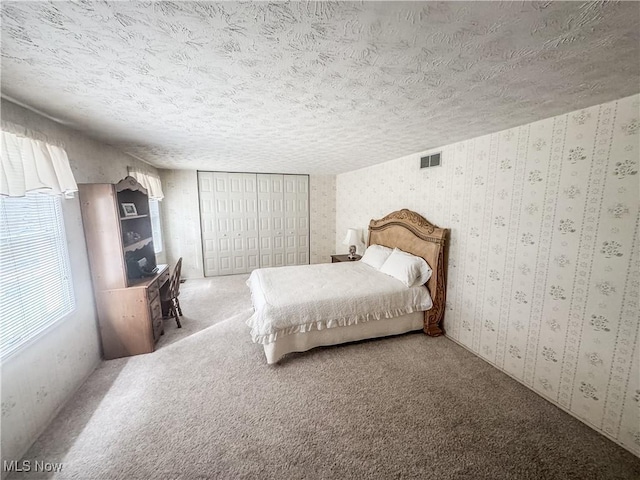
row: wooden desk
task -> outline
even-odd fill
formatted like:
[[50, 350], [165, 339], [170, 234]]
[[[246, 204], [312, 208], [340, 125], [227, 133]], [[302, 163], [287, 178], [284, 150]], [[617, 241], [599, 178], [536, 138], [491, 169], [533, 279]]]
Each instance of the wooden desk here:
[[163, 321], [160, 297], [160, 290], [167, 282], [169, 278], [169, 265], [158, 265], [158, 271], [154, 276], [142, 278], [131, 283], [129, 287], [101, 291], [97, 296], [99, 320], [103, 351], [105, 359], [110, 359], [153, 352], [155, 348], [155, 344], [163, 332]]

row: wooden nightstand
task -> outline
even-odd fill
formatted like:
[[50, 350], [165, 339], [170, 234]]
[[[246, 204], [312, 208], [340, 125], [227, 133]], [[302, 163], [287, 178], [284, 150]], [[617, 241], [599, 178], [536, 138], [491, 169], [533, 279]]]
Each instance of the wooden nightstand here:
[[361, 259], [361, 255], [357, 255], [356, 254], [355, 259], [351, 260], [348, 258], [348, 254], [344, 254], [340, 255], [331, 255], [332, 263], [344, 262], [353, 261], [357, 261]]

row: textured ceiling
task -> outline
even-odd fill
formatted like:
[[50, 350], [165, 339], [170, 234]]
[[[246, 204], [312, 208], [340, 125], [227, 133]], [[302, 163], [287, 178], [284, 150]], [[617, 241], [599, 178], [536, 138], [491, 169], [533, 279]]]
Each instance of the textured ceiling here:
[[336, 173], [356, 169], [422, 150], [485, 134], [636, 93], [640, 90], [640, 8], [636, 2], [359, 2], [331, 3], [85, 2], [2, 2], [2, 94], [52, 115], [91, 135], [114, 144], [159, 167], [297, 173]]

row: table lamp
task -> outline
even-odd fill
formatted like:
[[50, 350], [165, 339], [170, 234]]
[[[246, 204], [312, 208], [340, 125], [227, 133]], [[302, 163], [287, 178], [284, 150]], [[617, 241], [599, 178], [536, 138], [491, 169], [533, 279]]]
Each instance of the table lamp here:
[[357, 229], [349, 228], [343, 242], [344, 245], [349, 245], [349, 253], [348, 258], [353, 261], [356, 257], [356, 246], [359, 242]]

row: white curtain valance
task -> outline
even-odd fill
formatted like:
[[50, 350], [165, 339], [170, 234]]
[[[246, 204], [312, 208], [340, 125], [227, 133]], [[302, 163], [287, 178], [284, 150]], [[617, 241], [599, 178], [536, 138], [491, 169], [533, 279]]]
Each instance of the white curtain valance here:
[[1, 143], [0, 156], [0, 194], [15, 197], [24, 196], [27, 191], [41, 191], [52, 194], [63, 194], [70, 198], [78, 189], [65, 150], [60, 147], [37, 140], [16, 135], [2, 130], [0, 136]]
[[36, 140], [65, 149], [65, 143], [58, 138], [50, 137], [44, 133], [36, 129], [32, 129], [21, 125], [10, 122], [2, 118], [0, 121], [0, 130], [6, 132], [16, 135], [19, 137], [25, 137], [31, 139]]
[[148, 170], [138, 167], [128, 167], [128, 171], [129, 175], [135, 178], [147, 191], [149, 198], [157, 200], [162, 200], [164, 197], [160, 178], [158, 174]]

